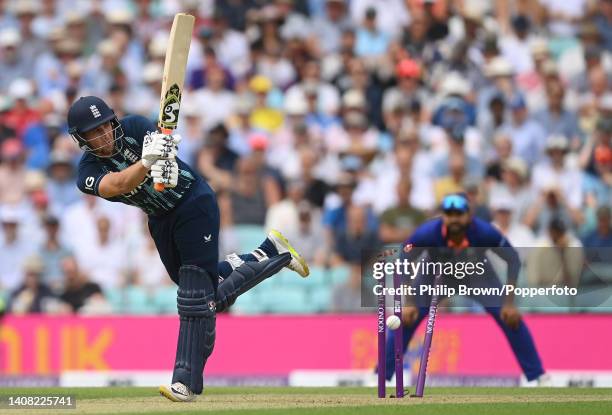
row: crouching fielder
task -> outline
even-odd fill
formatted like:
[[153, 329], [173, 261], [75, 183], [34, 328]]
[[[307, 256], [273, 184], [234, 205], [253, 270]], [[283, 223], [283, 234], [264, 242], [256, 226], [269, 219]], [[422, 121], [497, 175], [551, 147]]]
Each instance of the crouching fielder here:
[[[109, 200], [139, 207], [148, 215], [148, 226], [162, 261], [172, 280], [178, 285], [177, 302], [180, 324], [172, 385], [160, 387], [160, 393], [172, 401], [190, 401], [203, 391], [203, 369], [215, 346], [215, 314], [233, 304], [239, 295], [286, 267], [305, 277], [309, 274], [308, 266], [280, 232], [273, 230], [257, 249], [245, 255], [230, 254], [223, 262], [218, 262], [219, 210], [214, 192], [208, 184], [185, 163], [176, 157], [180, 136], [160, 134], [149, 120], [140, 116], [129, 116], [119, 120], [103, 100], [92, 96], [78, 98], [68, 111], [68, 124], [71, 136], [85, 152], [79, 163], [77, 185], [82, 192]], [[155, 182], [165, 185], [166, 191], [157, 192], [154, 188]]]

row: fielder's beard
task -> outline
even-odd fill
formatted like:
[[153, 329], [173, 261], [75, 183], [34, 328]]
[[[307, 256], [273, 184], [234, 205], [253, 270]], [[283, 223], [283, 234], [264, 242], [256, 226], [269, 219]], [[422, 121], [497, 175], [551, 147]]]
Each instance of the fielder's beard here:
[[468, 225], [464, 225], [459, 223], [455, 223], [447, 225], [448, 237], [453, 238], [460, 236], [464, 236], [466, 231], [468, 227]]

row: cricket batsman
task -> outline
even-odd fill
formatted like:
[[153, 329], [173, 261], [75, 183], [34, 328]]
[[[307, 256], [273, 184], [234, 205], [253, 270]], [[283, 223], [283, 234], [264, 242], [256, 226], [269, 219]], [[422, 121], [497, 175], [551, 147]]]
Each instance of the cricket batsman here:
[[[489, 249], [507, 263], [507, 284], [515, 285], [520, 269], [520, 260], [517, 252], [500, 232], [490, 224], [471, 215], [469, 203], [464, 194], [451, 194], [444, 198], [441, 205], [442, 215], [423, 223], [404, 244], [400, 260], [417, 261], [421, 255], [426, 254], [429, 261], [439, 261], [444, 262], [456, 258], [482, 261]], [[547, 381], [541, 361], [529, 330], [513, 302], [513, 296], [499, 297], [479, 295], [472, 297], [480, 303], [504, 333], [523, 372], [528, 381], [537, 380], [541, 383]], [[402, 309], [403, 333], [403, 349], [404, 353], [417, 327], [428, 313], [431, 295], [409, 296], [409, 303]], [[484, 274], [472, 276], [463, 281], [451, 277], [441, 280], [449, 286], [456, 286], [461, 283], [473, 287], [501, 287], [501, 283], [489, 262], [484, 260]], [[394, 337], [398, 332], [391, 330], [386, 345], [386, 373], [388, 379], [392, 378], [394, 365]], [[418, 291], [421, 285], [432, 285], [433, 277], [420, 274], [414, 280], [413, 285]], [[466, 254], [471, 248], [476, 252], [475, 258]]]
[[[142, 116], [128, 116], [120, 120], [102, 99], [88, 95], [75, 101], [69, 110], [67, 118], [70, 134], [84, 152], [78, 167], [77, 187], [83, 192], [112, 201], [139, 207], [148, 215], [148, 226], [162, 261], [171, 279], [178, 285], [177, 302], [180, 324], [174, 370], [171, 386], [160, 386], [160, 393], [172, 401], [192, 401], [203, 391], [203, 368], [214, 347], [216, 313], [233, 304], [238, 296], [286, 267], [307, 278], [309, 272], [308, 266], [279, 231], [273, 230], [257, 249], [245, 255], [229, 254], [223, 262], [218, 262], [220, 216], [215, 194], [209, 185], [185, 163], [176, 156], [180, 136], [158, 133], [154, 124]], [[165, 191], [158, 192], [154, 188], [157, 183], [165, 185]]]

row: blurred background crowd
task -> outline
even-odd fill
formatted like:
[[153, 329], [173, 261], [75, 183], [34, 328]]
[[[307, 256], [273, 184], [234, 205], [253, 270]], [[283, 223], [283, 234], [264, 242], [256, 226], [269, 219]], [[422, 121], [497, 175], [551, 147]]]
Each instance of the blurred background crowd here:
[[360, 311], [360, 250], [380, 243], [399, 243], [434, 212], [445, 193], [466, 191], [476, 216], [495, 222], [515, 246], [569, 248], [611, 247], [612, 155], [612, 0], [201, 0], [0, 1], [0, 6], [0, 291], [10, 312], [155, 313], [175, 311], [175, 289], [161, 264], [146, 227], [146, 218], [136, 209], [80, 194], [73, 182], [80, 152], [67, 133], [66, 110], [78, 96], [95, 95], [103, 97], [120, 117], [137, 113], [156, 120], [166, 44], [173, 15], [180, 10], [196, 16], [178, 132], [183, 137], [178, 155], [199, 171], [217, 191], [222, 215], [222, 254], [251, 251], [269, 228], [280, 228], [312, 264], [313, 277], [302, 281], [286, 274], [273, 278], [240, 299], [234, 309], [245, 313]]

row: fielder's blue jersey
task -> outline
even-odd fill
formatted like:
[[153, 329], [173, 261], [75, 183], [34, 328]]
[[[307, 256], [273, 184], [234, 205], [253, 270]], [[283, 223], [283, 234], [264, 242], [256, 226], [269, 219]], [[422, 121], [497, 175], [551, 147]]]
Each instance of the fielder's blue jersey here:
[[520, 268], [520, 260], [517, 252], [499, 230], [489, 223], [481, 219], [474, 217], [468, 227], [463, 241], [457, 246], [446, 238], [446, 230], [442, 218], [438, 217], [427, 221], [417, 228], [414, 232], [405, 242], [403, 247], [410, 246], [414, 249], [404, 249], [401, 257], [412, 260], [426, 250], [431, 256], [442, 255], [449, 251], [442, 249], [438, 250], [426, 248], [482, 248], [477, 250], [476, 255], [483, 255], [489, 249], [506, 261], [508, 266], [507, 277], [510, 282], [516, 281]]
[[[119, 121], [123, 129], [124, 134], [123, 141], [123, 147], [120, 153], [108, 158], [101, 158], [87, 152], [82, 156], [78, 168], [77, 186], [84, 193], [100, 196], [99, 191], [99, 185], [103, 177], [110, 172], [119, 172], [140, 161], [144, 136], [151, 132], [157, 131], [155, 125], [145, 117], [135, 115], [126, 117]], [[143, 181], [131, 192], [111, 198], [105, 198], [113, 202], [119, 202], [138, 207], [150, 216], [161, 216], [173, 210], [188, 193], [197, 185], [204, 185], [204, 181], [185, 163], [177, 158], [179, 170], [178, 183], [176, 187], [159, 192], [155, 190], [152, 177], [148, 174]]]

